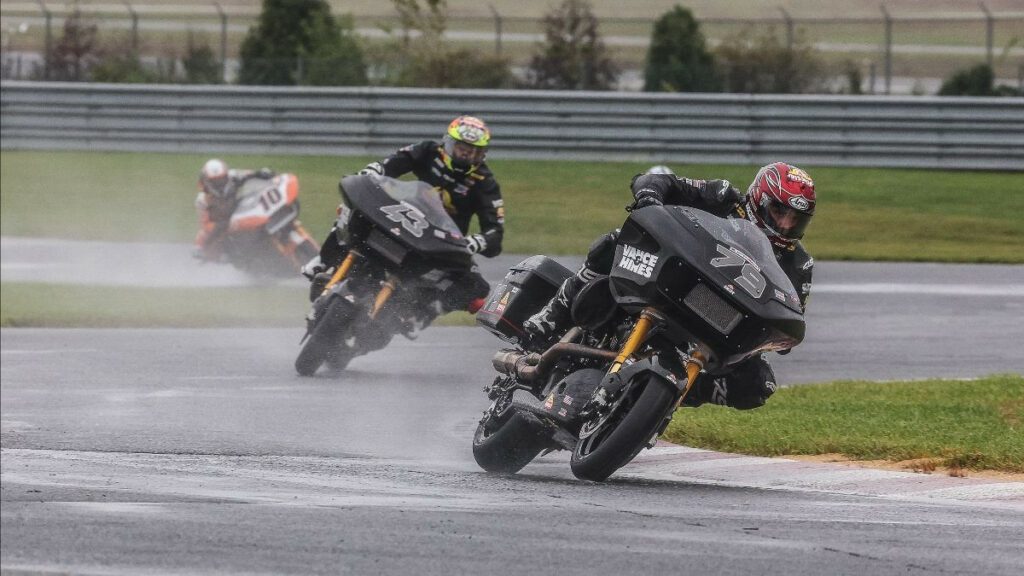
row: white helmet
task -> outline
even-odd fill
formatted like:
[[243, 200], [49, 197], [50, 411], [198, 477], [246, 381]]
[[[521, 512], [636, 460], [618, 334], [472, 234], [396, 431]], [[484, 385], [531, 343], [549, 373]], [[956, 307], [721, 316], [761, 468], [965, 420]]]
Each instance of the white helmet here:
[[225, 163], [218, 159], [210, 159], [204, 165], [201, 171], [199, 182], [202, 190], [215, 196], [222, 196], [225, 192], [228, 179], [228, 169]]

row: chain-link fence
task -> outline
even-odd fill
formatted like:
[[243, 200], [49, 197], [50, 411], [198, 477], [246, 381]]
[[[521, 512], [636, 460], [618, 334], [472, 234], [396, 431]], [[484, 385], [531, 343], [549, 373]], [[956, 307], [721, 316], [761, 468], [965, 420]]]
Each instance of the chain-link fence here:
[[[699, 23], [711, 49], [737, 40], [754, 31], [770, 30], [791, 47], [795, 43], [812, 47], [834, 79], [823, 90], [878, 94], [933, 94], [945, 77], [983, 62], [991, 65], [998, 83], [1024, 90], [1024, 12], [991, 12], [983, 3], [954, 14], [894, 16], [882, 5], [876, 17], [797, 18], [783, 10], [754, 19], [734, 18], [705, 18]], [[227, 10], [215, 2], [206, 7], [196, 4], [180, 7], [124, 4], [93, 4], [80, 6], [86, 23], [96, 28], [97, 46], [93, 59], [121, 53], [137, 54], [147, 67], [175, 71], [167, 81], [186, 81], [185, 61], [197, 45], [209, 51], [219, 68], [217, 80], [230, 83], [237, 79], [239, 46], [248, 29], [257, 22], [258, 9], [234, 6]], [[39, 0], [35, 3], [5, 3], [0, 10], [2, 30], [2, 77], [21, 79], [54, 79], [53, 56], [71, 12], [67, 5], [52, 9]], [[491, 7], [491, 16], [449, 14], [445, 38], [453, 44], [502, 55], [508, 59], [513, 70], [521, 73], [545, 39], [541, 20], [502, 14]], [[604, 18], [600, 20], [602, 38], [621, 72], [617, 85], [620, 90], [641, 90], [643, 83], [642, 72], [654, 18]], [[355, 15], [355, 31], [363, 45], [381, 45], [411, 33], [403, 30], [395, 14]], [[293, 65], [300, 73], [316, 63], [298, 60]]]

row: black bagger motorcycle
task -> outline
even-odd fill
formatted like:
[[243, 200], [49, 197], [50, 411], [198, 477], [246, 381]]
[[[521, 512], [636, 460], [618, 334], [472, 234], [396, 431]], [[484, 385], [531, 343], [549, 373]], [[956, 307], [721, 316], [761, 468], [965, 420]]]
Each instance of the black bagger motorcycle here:
[[326, 362], [333, 370], [343, 369], [353, 357], [384, 347], [395, 334], [403, 333], [411, 337], [435, 318], [439, 311], [431, 307], [454, 275], [468, 272], [473, 266], [472, 256], [458, 227], [446, 212], [436, 189], [426, 183], [366, 175], [352, 175], [342, 179], [340, 188], [343, 200], [337, 221], [338, 237], [348, 247], [348, 253], [313, 304], [307, 319], [307, 331], [294, 366], [300, 375], [311, 376]]
[[644, 447], [652, 447], [702, 371], [715, 372], [762, 352], [789, 349], [800, 343], [805, 333], [802, 308], [792, 283], [779, 266], [767, 239], [754, 224], [742, 219], [724, 219], [696, 209], [679, 206], [652, 206], [633, 211], [622, 227], [611, 273], [592, 280], [576, 296], [571, 311], [574, 326], [555, 344], [534, 349], [524, 348], [522, 322], [543, 307], [571, 272], [550, 258], [535, 255], [511, 269], [477, 314], [477, 323], [518, 348], [498, 351], [492, 365], [501, 374], [486, 390], [493, 403], [485, 412], [473, 438], [473, 453], [478, 464], [487, 471], [515, 473], [544, 451], [572, 450], [571, 469], [578, 478], [601, 481], [632, 460]]

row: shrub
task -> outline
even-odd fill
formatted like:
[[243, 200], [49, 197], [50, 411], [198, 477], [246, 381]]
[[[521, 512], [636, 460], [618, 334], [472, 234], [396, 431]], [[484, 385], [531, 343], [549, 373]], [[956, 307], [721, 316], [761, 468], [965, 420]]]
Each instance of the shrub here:
[[777, 37], [774, 27], [769, 27], [759, 33], [754, 33], [748, 28], [744, 28], [737, 37], [725, 41], [716, 53], [719, 62], [723, 85], [727, 92], [746, 93], [807, 93], [824, 91], [827, 86], [825, 67], [819, 55], [799, 32], [791, 47]]
[[608, 90], [614, 86], [618, 75], [618, 69], [608, 55], [598, 30], [598, 21], [588, 0], [563, 0], [562, 4], [550, 12], [543, 18], [546, 39], [541, 48], [541, 53], [532, 58], [527, 74], [527, 84], [532, 88], [552, 89]]

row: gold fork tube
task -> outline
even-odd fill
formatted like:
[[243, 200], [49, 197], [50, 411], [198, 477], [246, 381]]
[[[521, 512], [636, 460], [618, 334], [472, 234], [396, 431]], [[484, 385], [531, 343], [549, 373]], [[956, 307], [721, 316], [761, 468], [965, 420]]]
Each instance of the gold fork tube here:
[[375, 319], [377, 315], [396, 288], [397, 283], [397, 279], [389, 274], [388, 275], [375, 299], [374, 306], [370, 314], [370, 319]]
[[352, 266], [356, 258], [355, 253], [350, 251], [343, 262], [338, 268], [330, 280], [326, 285], [321, 295], [326, 293], [330, 289], [339, 282], [343, 280]]
[[641, 313], [641, 317], [637, 322], [613, 363], [608, 373], [615, 373], [619, 371], [624, 361], [630, 356], [635, 353], [653, 326], [657, 317], [655, 312], [648, 308]]

